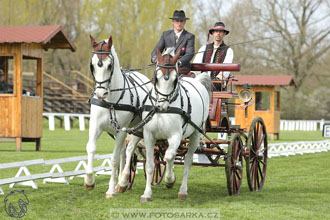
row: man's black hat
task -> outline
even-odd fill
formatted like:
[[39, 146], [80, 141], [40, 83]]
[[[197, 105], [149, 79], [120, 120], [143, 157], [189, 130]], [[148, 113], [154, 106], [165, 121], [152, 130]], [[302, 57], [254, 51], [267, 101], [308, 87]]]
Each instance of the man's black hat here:
[[173, 17], [168, 19], [179, 20], [189, 20], [189, 18], [185, 17], [185, 12], [182, 10], [175, 10], [173, 14]]
[[226, 32], [226, 35], [230, 33], [229, 32], [226, 28], [224, 23], [222, 22], [216, 22], [214, 26], [215, 27], [213, 27], [209, 30], [209, 34], [210, 34], [212, 35], [215, 30], [222, 30]]

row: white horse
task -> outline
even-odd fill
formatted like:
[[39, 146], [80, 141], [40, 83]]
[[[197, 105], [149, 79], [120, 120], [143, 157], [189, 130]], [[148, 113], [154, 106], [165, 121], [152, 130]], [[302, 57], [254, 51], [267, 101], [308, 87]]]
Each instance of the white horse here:
[[[120, 129], [123, 127], [128, 127], [132, 126], [141, 120], [138, 111], [142, 104], [142, 102], [150, 90], [152, 86], [149, 79], [140, 73], [128, 71], [124, 72], [120, 69], [119, 60], [112, 42], [112, 37], [96, 44], [94, 37], [90, 36], [91, 42], [93, 49], [93, 55], [90, 62], [91, 71], [96, 85], [93, 92], [93, 97], [91, 101], [89, 132], [89, 139], [86, 148], [88, 155], [88, 165], [86, 171], [86, 176], [84, 182], [86, 189], [91, 190], [95, 187], [95, 179], [93, 173], [93, 160], [96, 150], [96, 142], [103, 131], [113, 135], [115, 139], [115, 147], [111, 157], [112, 173], [110, 180], [108, 190], [106, 193], [106, 198], [110, 198], [116, 195], [115, 187], [116, 183], [116, 176], [118, 176], [119, 165], [122, 172], [124, 163], [125, 141], [127, 134]], [[141, 138], [135, 136], [129, 144], [128, 148], [132, 149]], [[130, 162], [130, 155], [127, 159], [128, 163]], [[119, 171], [119, 177], [122, 175]]]
[[[175, 180], [175, 175], [173, 171], [174, 160], [181, 140], [189, 137], [189, 149], [185, 156], [184, 167], [184, 175], [178, 196], [180, 198], [187, 198], [187, 180], [189, 171], [193, 161], [193, 154], [199, 145], [200, 137], [200, 133], [197, 128], [204, 129], [208, 115], [211, 90], [211, 78], [206, 74], [201, 74], [195, 78], [184, 77], [181, 79], [178, 78], [177, 66], [177, 61], [179, 57], [179, 51], [175, 56], [166, 54], [162, 56], [157, 50], [158, 60], [155, 73], [155, 83], [151, 93], [152, 98], [148, 99], [144, 109], [150, 109], [142, 113], [143, 119], [147, 116], [151, 108], [157, 107], [158, 110], [149, 122], [143, 127], [144, 141], [146, 149], [146, 188], [141, 198], [140, 202], [146, 202], [151, 200], [152, 190], [151, 191], [152, 174], [155, 166], [153, 161], [154, 147], [157, 140], [165, 138], [168, 142], [168, 147], [165, 154], [166, 166], [165, 179], [165, 183], [168, 188], [173, 187]], [[190, 122], [188, 114], [191, 118]]]

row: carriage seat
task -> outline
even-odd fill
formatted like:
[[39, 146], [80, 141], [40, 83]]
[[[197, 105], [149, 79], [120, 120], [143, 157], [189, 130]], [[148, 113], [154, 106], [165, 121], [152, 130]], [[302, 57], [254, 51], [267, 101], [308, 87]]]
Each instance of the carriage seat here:
[[212, 120], [216, 120], [216, 114], [218, 105], [219, 107], [221, 106], [221, 102], [226, 101], [226, 100], [231, 98], [234, 99], [239, 98], [238, 95], [239, 94], [235, 91], [230, 92], [228, 91], [213, 91], [212, 93], [211, 102], [209, 106], [209, 119]]

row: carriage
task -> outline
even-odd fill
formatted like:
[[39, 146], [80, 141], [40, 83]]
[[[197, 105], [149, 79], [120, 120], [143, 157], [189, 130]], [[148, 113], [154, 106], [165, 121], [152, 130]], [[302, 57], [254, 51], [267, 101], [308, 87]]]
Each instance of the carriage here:
[[[173, 169], [173, 164], [183, 164], [185, 168], [184, 176], [178, 197], [187, 199], [187, 179], [191, 165], [219, 167], [225, 167], [229, 195], [238, 195], [242, 181], [244, 159], [246, 163], [246, 169], [248, 184], [251, 191], [261, 190], [264, 184], [267, 165], [267, 136], [265, 124], [261, 118], [255, 118], [249, 130], [244, 129], [237, 125], [231, 125], [227, 112], [232, 108], [248, 108], [252, 96], [247, 87], [238, 94], [234, 91], [232, 86], [235, 78], [231, 75], [223, 80], [213, 81], [213, 84], [221, 84], [219, 91], [211, 91], [212, 83], [208, 74], [198, 74], [195, 79], [188, 77], [181, 78], [178, 74], [178, 62], [180, 51], [175, 54], [168, 51], [163, 55], [157, 50], [157, 60], [153, 85], [145, 75], [131, 70], [125, 71], [121, 70], [118, 57], [112, 44], [112, 38], [97, 43], [91, 35], [91, 42], [93, 49], [93, 55], [90, 61], [91, 71], [95, 84], [91, 99], [91, 116], [88, 142], [86, 148], [88, 155], [88, 162], [84, 184], [87, 190], [92, 190], [95, 185], [95, 179], [93, 173], [93, 160], [96, 150], [96, 140], [104, 130], [114, 136], [116, 144], [112, 156], [111, 164], [113, 169], [106, 198], [113, 198], [117, 192], [122, 192], [132, 187], [136, 172], [137, 162], [143, 162], [145, 170], [146, 188], [141, 198], [141, 203], [151, 201], [151, 185], [158, 185], [165, 178], [165, 185], [169, 188], [173, 187], [175, 180]], [[239, 71], [239, 64], [192, 64], [192, 71]], [[226, 140], [207, 137], [211, 133], [220, 133], [229, 135]], [[125, 140], [127, 133], [134, 133], [133, 139], [126, 143], [126, 161], [122, 158], [125, 147]], [[206, 157], [207, 161], [192, 162], [194, 153]], [[244, 104], [236, 104], [232, 101], [240, 97]], [[134, 152], [136, 145], [143, 138], [145, 142], [138, 144], [138, 150]], [[202, 133], [206, 139], [199, 139]], [[120, 181], [116, 186], [116, 176]]]
[[[225, 139], [201, 139], [200, 146], [194, 154], [205, 155], [200, 158], [208, 158], [201, 161], [193, 162], [193, 166], [214, 167], [224, 167], [227, 180], [227, 187], [229, 195], [238, 195], [239, 193], [243, 175], [243, 165], [245, 160], [247, 181], [250, 191], [260, 191], [264, 185], [267, 166], [267, 152], [268, 148], [266, 126], [261, 117], [256, 117], [250, 126], [249, 130], [242, 128], [238, 125], [232, 125], [228, 117], [230, 108], [248, 108], [251, 103], [252, 94], [249, 90], [248, 84], [245, 90], [241, 91], [240, 94], [233, 90], [233, 81], [237, 81], [232, 75], [225, 80], [215, 80], [211, 82], [214, 84], [221, 84], [222, 91], [212, 91], [211, 101], [209, 111], [209, 116], [206, 123], [206, 133], [224, 134]], [[166, 163], [164, 156], [168, 146], [167, 140], [158, 140], [155, 145], [154, 158], [155, 167], [152, 177], [152, 185], [157, 185], [161, 183], [163, 179], [166, 167]], [[139, 143], [136, 151], [133, 155], [131, 159], [129, 182], [127, 189], [131, 189], [134, 182], [135, 175], [138, 162], [145, 164], [146, 158], [143, 144]], [[199, 71], [239, 71], [240, 64], [192, 64], [192, 70]], [[189, 146], [189, 139], [182, 140], [175, 158], [174, 164], [179, 165], [183, 165], [184, 158]], [[234, 103], [235, 99], [241, 99], [245, 104], [240, 104]]]

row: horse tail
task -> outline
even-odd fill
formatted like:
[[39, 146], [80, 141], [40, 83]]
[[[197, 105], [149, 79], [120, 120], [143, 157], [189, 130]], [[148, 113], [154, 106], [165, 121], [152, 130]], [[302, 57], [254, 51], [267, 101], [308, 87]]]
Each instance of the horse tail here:
[[210, 98], [211, 96], [212, 86], [212, 82], [210, 76], [209, 77], [208, 73], [204, 72], [202, 73], [197, 75], [196, 78], [206, 89], [208, 92]]

